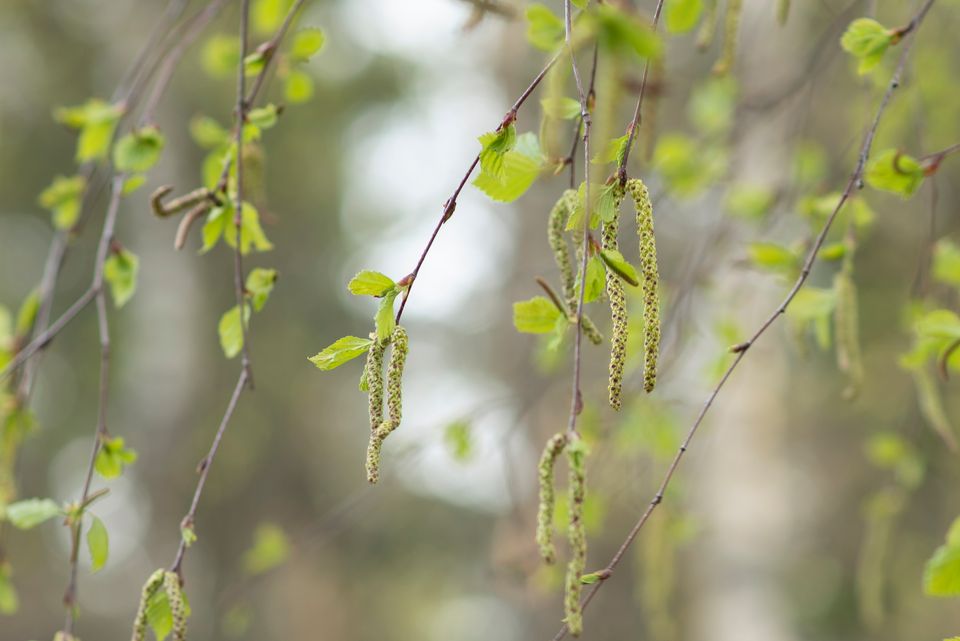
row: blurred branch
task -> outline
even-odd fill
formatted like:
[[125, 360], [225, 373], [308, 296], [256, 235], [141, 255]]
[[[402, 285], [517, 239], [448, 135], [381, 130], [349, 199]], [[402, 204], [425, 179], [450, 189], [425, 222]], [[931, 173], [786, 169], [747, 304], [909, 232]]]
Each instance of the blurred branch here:
[[[900, 84], [903, 71], [915, 38], [905, 42], [895, 70], [891, 78], [873, 119], [864, 135], [856, 165], [836, 205], [824, 223], [807, 255], [799, 275], [783, 301], [773, 311], [748, 340], [730, 348], [736, 357], [708, 396], [670, 464], [656, 493], [609, 562], [601, 572], [601, 580], [595, 583], [582, 601], [582, 609], [586, 609], [602, 586], [613, 573], [655, 509], [663, 501], [665, 493], [678, 467], [692, 440], [719, 393], [752, 346], [786, 311], [790, 304], [807, 281], [814, 263], [827, 235], [841, 210], [854, 191], [862, 187], [865, 169], [881, 119], [894, 93]], [[905, 34], [916, 31], [936, 0], [926, 0], [917, 13], [901, 31]], [[564, 625], [553, 638], [558, 641], [566, 636], [568, 626]]]

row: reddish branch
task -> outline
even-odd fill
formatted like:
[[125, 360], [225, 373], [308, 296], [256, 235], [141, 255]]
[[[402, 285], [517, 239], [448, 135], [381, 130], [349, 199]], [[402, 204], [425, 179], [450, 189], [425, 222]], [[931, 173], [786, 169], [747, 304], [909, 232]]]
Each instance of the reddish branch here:
[[[692, 440], [719, 393], [752, 346], [785, 312], [808, 278], [814, 263], [827, 235], [841, 210], [854, 191], [862, 187], [862, 181], [868, 158], [882, 117], [896, 89], [900, 86], [901, 78], [914, 38], [905, 42], [894, 73], [882, 98], [873, 120], [865, 134], [860, 150], [857, 163], [835, 207], [823, 225], [807, 255], [798, 278], [784, 299], [765, 320], [748, 340], [731, 348], [736, 356], [708, 397], [687, 433], [669, 466], [654, 496], [610, 561], [601, 572], [603, 579], [594, 584], [583, 600], [582, 607], [584, 611], [605, 582], [613, 573], [655, 509], [663, 500], [666, 491], [678, 467]], [[926, 0], [912, 20], [901, 31], [905, 35], [915, 31], [919, 27], [935, 0]], [[568, 629], [564, 625], [553, 638], [558, 641], [566, 635]]]

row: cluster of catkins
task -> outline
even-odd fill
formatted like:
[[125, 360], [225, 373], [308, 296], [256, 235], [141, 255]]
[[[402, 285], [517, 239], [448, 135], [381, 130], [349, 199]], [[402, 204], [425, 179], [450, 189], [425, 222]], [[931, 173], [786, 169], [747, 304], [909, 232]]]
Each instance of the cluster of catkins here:
[[562, 452], [566, 451], [569, 471], [568, 490], [568, 541], [570, 552], [565, 581], [565, 596], [564, 600], [565, 618], [568, 627], [573, 636], [578, 636], [582, 630], [581, 596], [582, 590], [581, 578], [585, 570], [587, 546], [583, 515], [583, 505], [586, 491], [585, 448], [578, 435], [559, 433], [548, 440], [538, 465], [539, 487], [539, 505], [536, 537], [541, 556], [546, 563], [551, 564], [557, 559], [552, 537], [555, 504], [554, 483], [554, 473], [556, 462]]
[[186, 627], [187, 615], [185, 598], [181, 586], [180, 578], [175, 572], [157, 569], [148, 579], [143, 587], [137, 613], [134, 621], [131, 641], [143, 641], [146, 637], [146, 631], [151, 601], [161, 588], [164, 590], [170, 612], [172, 625], [171, 630], [171, 637], [173, 641], [184, 641], [186, 637]]
[[[371, 434], [366, 457], [366, 469], [368, 482], [372, 484], [379, 482], [381, 450], [384, 439], [399, 426], [402, 416], [402, 393], [401, 389], [403, 369], [408, 351], [408, 338], [406, 330], [398, 325], [386, 340], [380, 340], [373, 334], [374, 341], [369, 350], [364, 376], [369, 396], [369, 414], [371, 429]], [[383, 362], [388, 343], [392, 346], [387, 372], [387, 411], [388, 417], [384, 420], [384, 395]]]

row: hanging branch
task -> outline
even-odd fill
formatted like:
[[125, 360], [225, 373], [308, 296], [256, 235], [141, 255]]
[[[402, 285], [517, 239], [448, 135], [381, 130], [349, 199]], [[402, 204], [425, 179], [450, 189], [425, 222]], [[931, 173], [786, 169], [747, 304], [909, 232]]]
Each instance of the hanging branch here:
[[[785, 312], [807, 280], [826, 237], [843, 206], [856, 189], [861, 189], [867, 161], [882, 117], [894, 93], [900, 84], [903, 71], [915, 38], [910, 38], [905, 43], [896, 67], [874, 117], [863, 139], [855, 168], [847, 182], [838, 202], [824, 223], [806, 257], [799, 275], [783, 301], [778, 305], [748, 340], [730, 348], [736, 356], [708, 397], [687, 433], [669, 466], [654, 496], [605, 568], [597, 573], [598, 579], [582, 601], [581, 610], [586, 608], [604, 583], [613, 573], [653, 512], [662, 501], [673, 476], [697, 431], [720, 391], [753, 345]], [[900, 32], [903, 36], [916, 31], [924, 19], [935, 0], [926, 0], [918, 12]], [[569, 629], [565, 624], [554, 637], [554, 641], [564, 638]]]

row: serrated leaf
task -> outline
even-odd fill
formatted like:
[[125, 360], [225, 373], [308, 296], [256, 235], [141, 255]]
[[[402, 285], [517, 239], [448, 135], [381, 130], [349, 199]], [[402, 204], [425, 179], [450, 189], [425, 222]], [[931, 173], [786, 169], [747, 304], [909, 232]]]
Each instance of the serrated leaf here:
[[118, 140], [113, 153], [113, 161], [117, 170], [123, 172], [146, 172], [154, 165], [159, 158], [165, 145], [165, 139], [156, 127], [149, 126], [129, 133]]
[[304, 28], [295, 34], [292, 41], [290, 49], [290, 54], [295, 60], [302, 61], [307, 61], [321, 49], [325, 42], [325, 36], [323, 31], [318, 28]]
[[251, 109], [247, 115], [249, 123], [254, 125], [261, 130], [270, 129], [276, 124], [279, 116], [279, 110], [276, 105], [271, 103], [259, 108]]
[[200, 253], [205, 253], [215, 246], [223, 234], [228, 222], [229, 212], [233, 210], [226, 206], [213, 208], [208, 215], [202, 229], [202, 238], [203, 242]]
[[495, 131], [486, 133], [477, 138], [481, 145], [481, 150], [479, 154], [481, 171], [502, 182], [505, 178], [504, 165], [504, 158], [507, 152], [513, 149], [517, 138], [515, 125], [511, 123]]
[[86, 537], [88, 549], [91, 560], [92, 571], [96, 572], [103, 568], [107, 561], [109, 553], [109, 540], [107, 531], [103, 523], [98, 517], [91, 515], [92, 521]]
[[513, 319], [515, 328], [520, 332], [539, 334], [553, 332], [558, 318], [564, 317], [551, 300], [541, 296], [537, 296], [525, 301], [515, 302], [513, 306]]
[[111, 295], [116, 307], [119, 308], [126, 304], [135, 292], [136, 288], [139, 265], [139, 259], [135, 254], [125, 249], [121, 249], [109, 256], [105, 262], [103, 275], [106, 282], [110, 285]]
[[[223, 314], [218, 325], [218, 332], [221, 346], [225, 355], [228, 359], [233, 358], [241, 352], [243, 346], [244, 328], [241, 324], [240, 308], [236, 305]], [[244, 304], [243, 322], [245, 326], [249, 321], [250, 313], [250, 308]]]
[[246, 279], [245, 286], [255, 311], [260, 311], [266, 303], [273, 288], [276, 282], [278, 274], [276, 269], [262, 268], [257, 267], [250, 271]]
[[606, 270], [604, 266], [604, 262], [599, 255], [594, 255], [588, 260], [587, 264], [584, 295], [584, 302], [587, 303], [593, 302], [599, 299], [605, 290], [605, 278]]
[[120, 476], [127, 465], [133, 464], [137, 459], [136, 452], [125, 447], [125, 439], [121, 437], [108, 437], [102, 439], [100, 448], [95, 459], [95, 469], [99, 475], [106, 479], [112, 479]]
[[852, 21], [841, 38], [841, 47], [859, 60], [858, 69], [858, 74], [865, 74], [878, 65], [887, 49], [893, 43], [893, 33], [875, 20], [868, 18], [860, 18]]
[[571, 120], [581, 115], [581, 106], [578, 100], [569, 97], [561, 96], [556, 96], [542, 99], [541, 103], [543, 111], [546, 115], [552, 118], [567, 120]]
[[197, 542], [197, 536], [194, 528], [191, 524], [186, 526], [181, 526], [181, 537], [184, 544], [187, 548], [191, 547], [193, 543]]
[[702, 13], [703, 7], [702, 0], [668, 0], [664, 8], [664, 19], [667, 32], [672, 33], [685, 33], [694, 28], [699, 21]]
[[865, 176], [866, 183], [876, 189], [897, 194], [906, 199], [913, 195], [924, 181], [924, 170], [921, 164], [911, 156], [901, 153], [894, 149], [888, 149], [877, 155], [868, 165]]
[[75, 107], [59, 108], [55, 110], [54, 115], [56, 120], [72, 128], [79, 129], [80, 133], [77, 141], [76, 160], [81, 163], [106, 157], [117, 125], [124, 110], [121, 104], [111, 104], [99, 99], [91, 99], [82, 105]]
[[[148, 599], [146, 611], [147, 623], [153, 631], [157, 641], [163, 641], [172, 632], [173, 620], [166, 590], [162, 586], [154, 591]], [[187, 618], [191, 615], [190, 605], [185, 593], [181, 590], [183, 597], [184, 613]]]
[[348, 284], [348, 290], [355, 295], [367, 295], [376, 297], [380, 297], [384, 295], [390, 290], [396, 287], [396, 283], [389, 277], [377, 271], [365, 270], [355, 275]]
[[382, 341], [387, 340], [392, 334], [396, 326], [394, 312], [394, 302], [399, 292], [396, 288], [387, 292], [381, 299], [375, 318], [375, 326], [378, 339]]
[[61, 506], [49, 498], [32, 498], [8, 504], [5, 511], [5, 518], [15, 527], [22, 530], [30, 529], [50, 519], [63, 514]]
[[620, 278], [629, 284], [635, 287], [639, 285], [639, 275], [635, 267], [626, 260], [620, 252], [615, 250], [602, 250], [600, 256], [605, 264]]
[[621, 163], [626, 151], [629, 140], [629, 135], [625, 135], [607, 141], [602, 150], [591, 159], [591, 162], [595, 164]]
[[[241, 228], [241, 253], [245, 255], [253, 248], [260, 252], [272, 250], [273, 246], [267, 238], [260, 224], [259, 214], [255, 207], [248, 202], [244, 202], [242, 207]], [[233, 206], [228, 204], [223, 207], [226, 218], [223, 223], [222, 233], [225, 241], [231, 247], [237, 247], [237, 229], [233, 219]], [[210, 217], [214, 215], [215, 210], [210, 213]], [[205, 243], [206, 249], [206, 233], [204, 233]]]
[[525, 193], [542, 172], [546, 160], [541, 150], [535, 134], [528, 132], [519, 136], [513, 149], [505, 154], [503, 160], [503, 175], [499, 178], [482, 171], [472, 183], [493, 200], [501, 202], [512, 202]]
[[527, 39], [533, 46], [546, 51], [551, 51], [558, 47], [563, 40], [565, 35], [564, 21], [544, 5], [539, 3], [532, 3], [527, 6], [525, 14], [527, 22]]
[[52, 183], [38, 196], [38, 201], [41, 206], [51, 211], [53, 218], [54, 227], [60, 230], [68, 230], [77, 222], [82, 204], [82, 197], [87, 184], [84, 177], [79, 175], [69, 177], [59, 176], [55, 177]]
[[593, 17], [597, 25], [601, 46], [614, 52], [634, 54], [642, 58], [657, 58], [660, 54], [662, 45], [659, 39], [647, 23], [635, 15], [609, 4], [604, 4], [597, 7], [596, 12]]
[[347, 336], [341, 338], [309, 359], [317, 368], [325, 371], [333, 369], [351, 360], [368, 352], [373, 343], [373, 339]]

